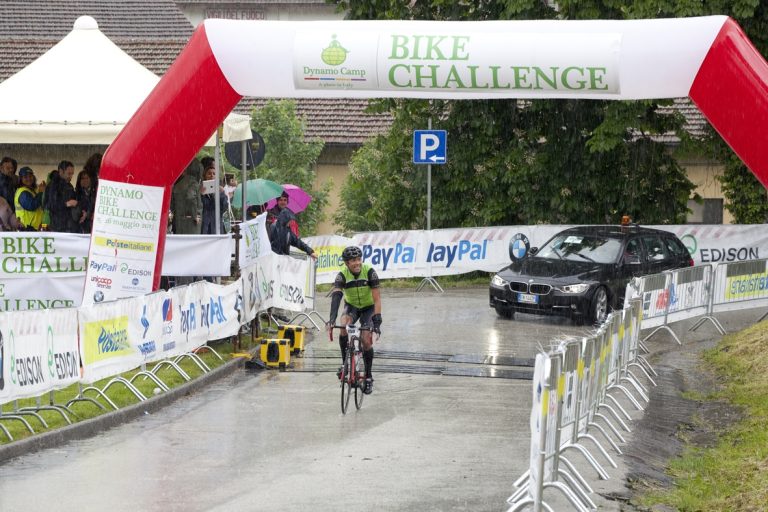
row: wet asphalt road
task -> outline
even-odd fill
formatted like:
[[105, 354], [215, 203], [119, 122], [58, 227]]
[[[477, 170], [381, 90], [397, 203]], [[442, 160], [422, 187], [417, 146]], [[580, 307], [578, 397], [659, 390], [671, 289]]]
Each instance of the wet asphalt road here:
[[[531, 380], [440, 375], [429, 368], [462, 368], [469, 374], [488, 374], [487, 356], [532, 358], [541, 345], [546, 348], [554, 337], [586, 331], [565, 320], [520, 315], [513, 321], [499, 319], [487, 304], [487, 288], [436, 291], [384, 290], [383, 336], [376, 346], [383, 354], [399, 352], [466, 356], [447, 362], [379, 358], [374, 364], [375, 392], [365, 400], [362, 410], [340, 415], [339, 387], [334, 374], [338, 342], [329, 343], [324, 332], [309, 339], [304, 359], [296, 367], [311, 371], [240, 371], [154, 414], [113, 429], [88, 440], [72, 442], [61, 447], [24, 456], [0, 466], [0, 510], [112, 511], [303, 510], [324, 511], [350, 507], [357, 511], [378, 510], [504, 510], [514, 480], [528, 468]], [[529, 374], [531, 369], [496, 364], [497, 369]], [[329, 300], [319, 297], [317, 311], [327, 316]], [[377, 367], [394, 370], [407, 365], [410, 373], [376, 372]]]

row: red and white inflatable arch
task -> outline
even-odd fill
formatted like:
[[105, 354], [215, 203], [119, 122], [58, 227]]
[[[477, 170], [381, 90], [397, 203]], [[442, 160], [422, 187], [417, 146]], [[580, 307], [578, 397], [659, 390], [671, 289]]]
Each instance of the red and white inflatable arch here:
[[625, 100], [689, 96], [716, 129], [764, 185], [768, 185], [768, 66], [734, 20], [724, 16], [694, 18], [625, 21], [513, 21], [465, 22], [377, 21], [287, 22], [206, 20], [196, 31], [188, 45], [107, 151], [101, 166], [99, 200], [92, 238], [84, 302], [144, 293], [158, 287], [160, 275], [170, 193], [173, 182], [242, 96], [371, 98], [376, 97], [437, 98], [583, 98]]

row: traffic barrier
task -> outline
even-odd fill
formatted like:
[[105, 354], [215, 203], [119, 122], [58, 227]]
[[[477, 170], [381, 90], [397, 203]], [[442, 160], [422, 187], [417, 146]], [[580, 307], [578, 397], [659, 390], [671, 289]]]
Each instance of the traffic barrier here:
[[[718, 265], [715, 272], [712, 301], [709, 314], [751, 308], [759, 308], [768, 307], [768, 259], [756, 260], [730, 263]], [[768, 311], [760, 317], [759, 321], [768, 316]]]
[[625, 421], [632, 418], [611, 393], [619, 392], [641, 412], [648, 401], [647, 389], [632, 371], [633, 367], [641, 370], [649, 385], [655, 385], [644, 364], [638, 362], [639, 352], [639, 326], [642, 315], [642, 302], [635, 298], [623, 310], [611, 313], [606, 320], [592, 335], [578, 339], [566, 339], [547, 353], [537, 355], [534, 376], [534, 403], [531, 416], [531, 468], [515, 482], [516, 490], [507, 501], [512, 512], [529, 507], [537, 512], [543, 509], [552, 510], [544, 499], [545, 490], [555, 490], [566, 498], [573, 508], [581, 512], [598, 508], [590, 496], [594, 491], [569, 458], [571, 452], [584, 458], [600, 479], [610, 478], [604, 466], [584, 444], [586, 440], [594, 446], [602, 459], [616, 469], [616, 463], [603, 445], [605, 441], [617, 455], [623, 453], [619, 445], [627, 442], [612, 420], [616, 421], [626, 432], [630, 431]]

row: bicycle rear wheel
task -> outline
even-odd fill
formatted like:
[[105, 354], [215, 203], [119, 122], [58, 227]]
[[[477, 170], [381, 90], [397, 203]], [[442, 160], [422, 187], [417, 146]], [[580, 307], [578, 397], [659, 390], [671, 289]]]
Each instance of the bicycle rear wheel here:
[[349, 373], [349, 366], [346, 362], [343, 368], [341, 382], [341, 410], [344, 415], [347, 411], [351, 393], [352, 393], [351, 382], [351, 377]]

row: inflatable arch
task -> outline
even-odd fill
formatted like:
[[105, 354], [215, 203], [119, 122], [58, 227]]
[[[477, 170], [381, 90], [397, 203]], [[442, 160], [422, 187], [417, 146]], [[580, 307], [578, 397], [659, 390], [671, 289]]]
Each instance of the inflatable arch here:
[[172, 183], [242, 96], [367, 98], [386, 97], [462, 99], [481, 98], [568, 98], [630, 100], [688, 96], [764, 185], [768, 187], [768, 143], [764, 142], [768, 118], [768, 65], [733, 19], [723, 16], [695, 18], [617, 21], [500, 21], [478, 22], [377, 21], [287, 22], [208, 20], [200, 25], [181, 54], [106, 152], [102, 165], [84, 303], [144, 293], [158, 288]]

